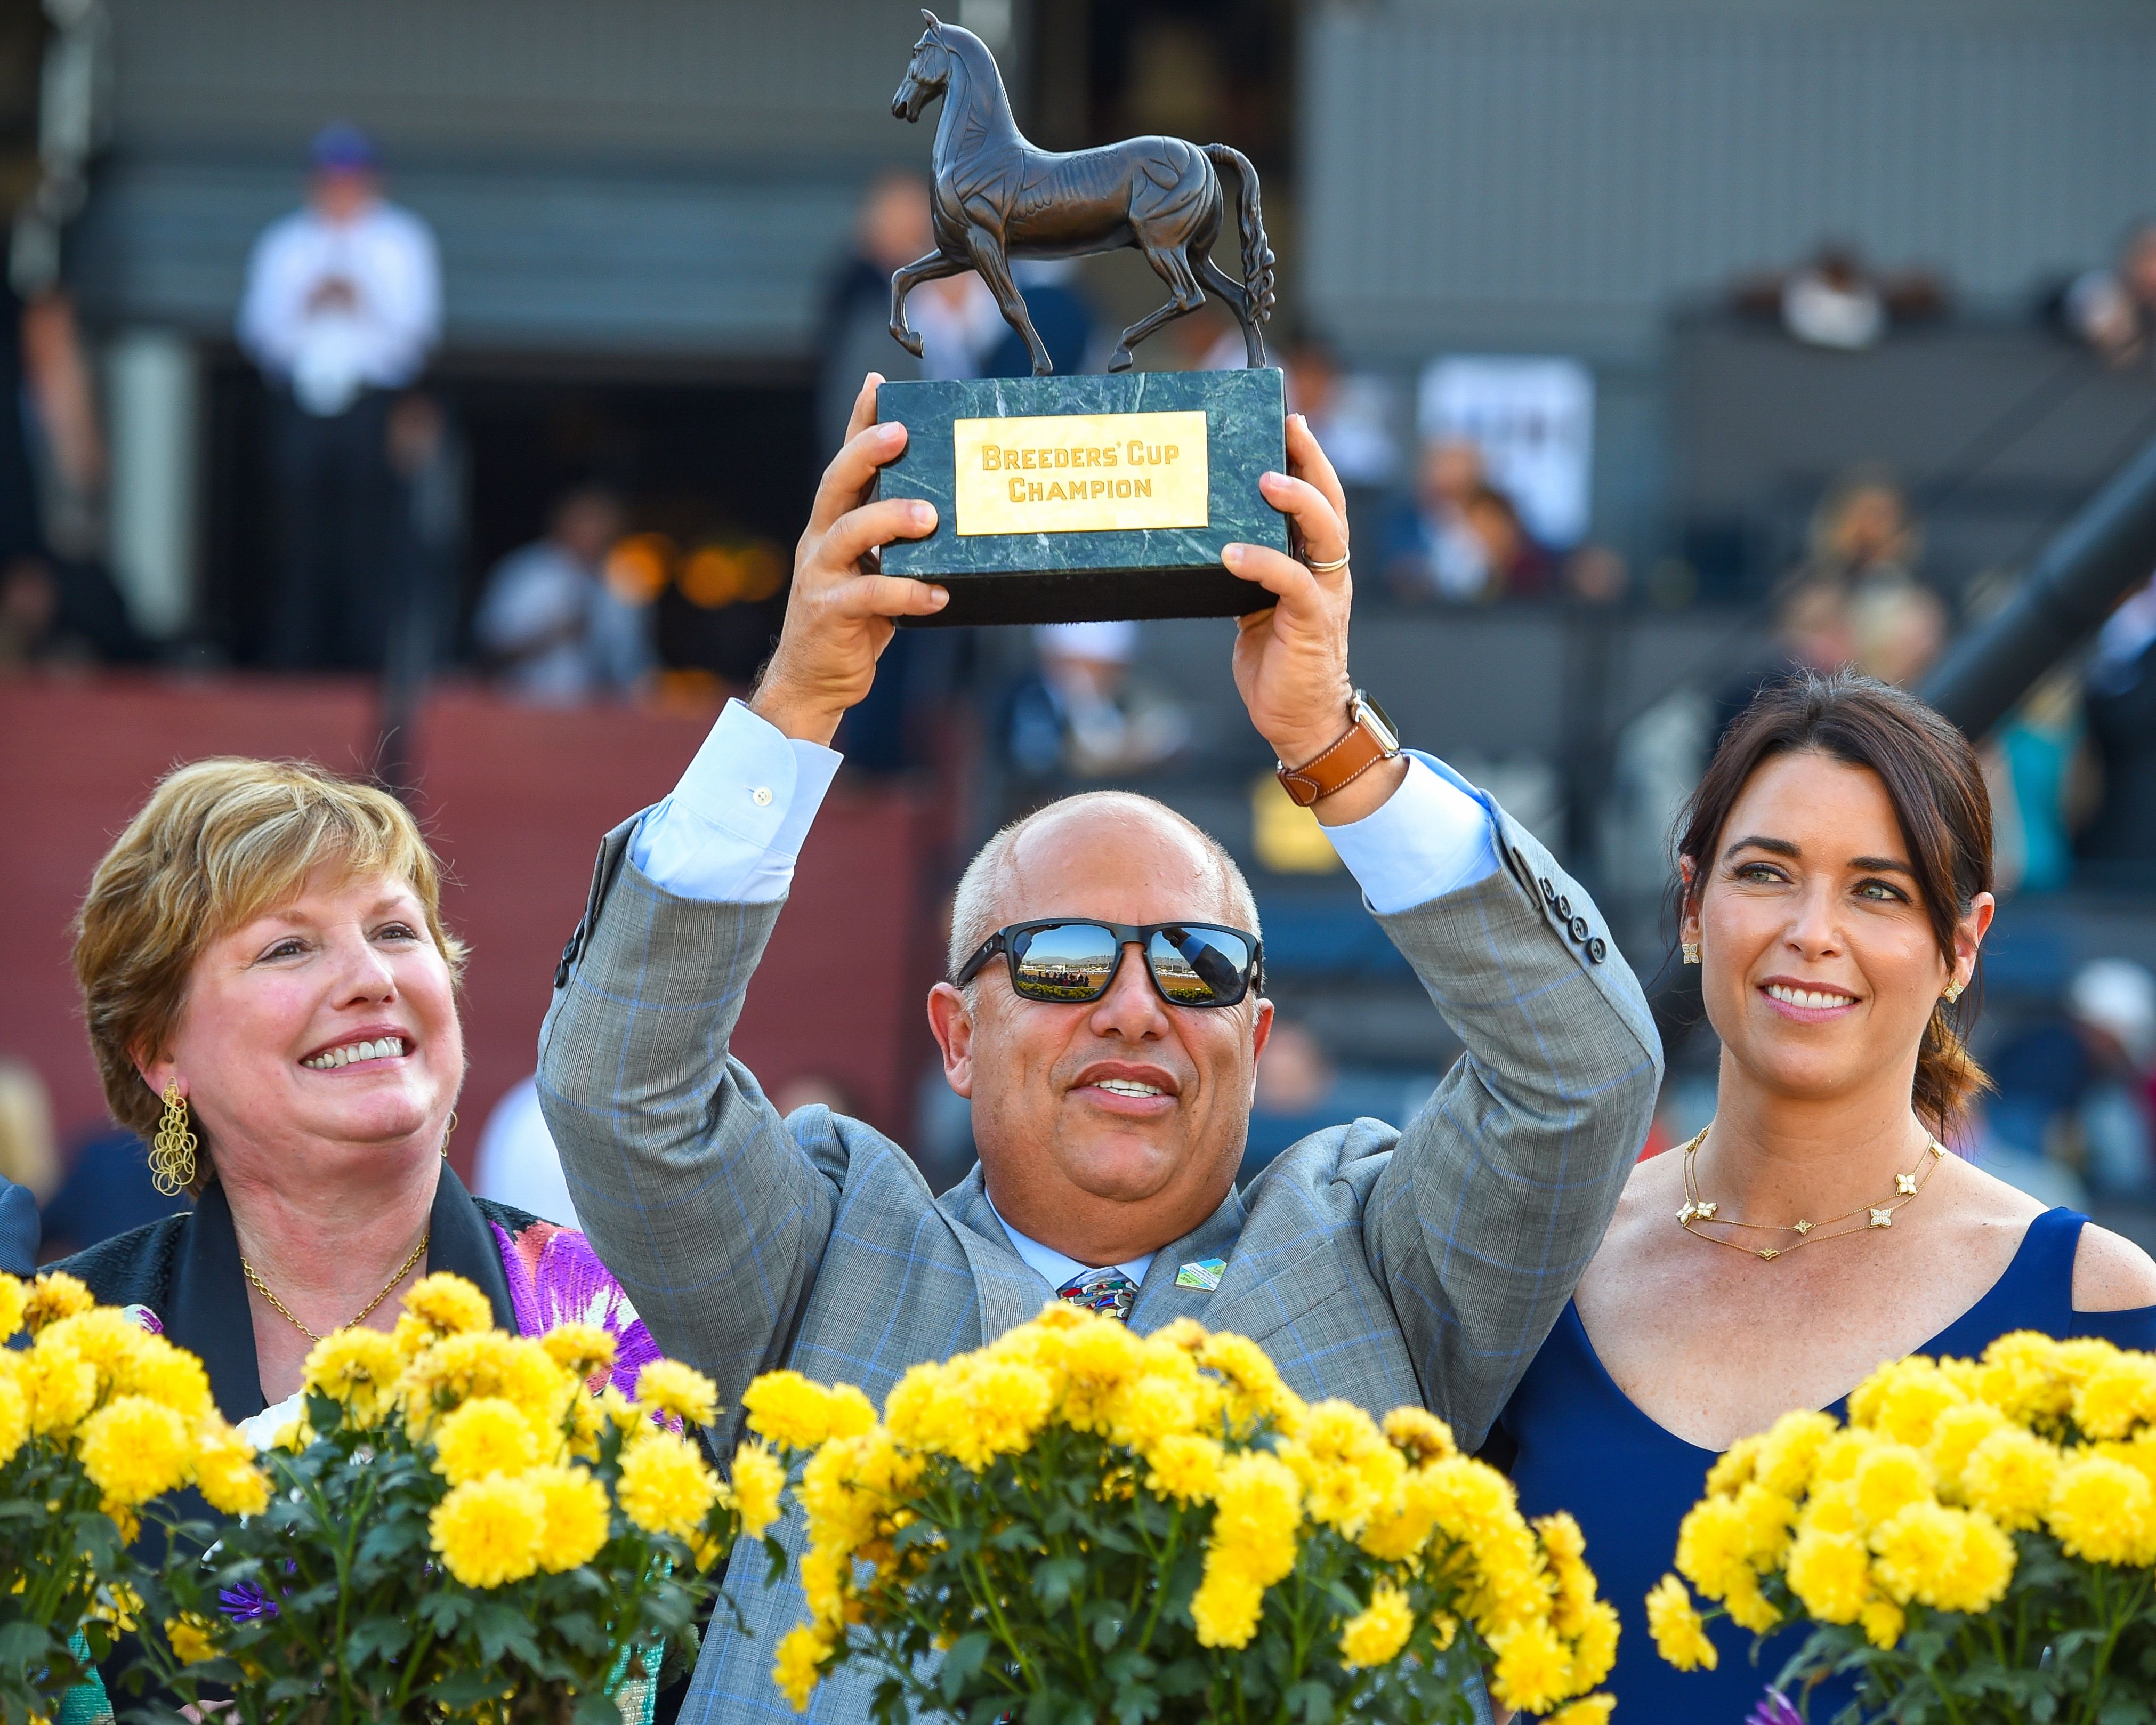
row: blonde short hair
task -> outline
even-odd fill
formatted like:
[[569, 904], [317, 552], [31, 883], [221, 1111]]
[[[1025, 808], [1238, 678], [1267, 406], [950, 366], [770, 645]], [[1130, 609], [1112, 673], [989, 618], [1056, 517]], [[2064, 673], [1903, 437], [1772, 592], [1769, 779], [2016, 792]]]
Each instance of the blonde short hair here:
[[461, 973], [465, 949], [441, 924], [439, 865], [409, 811], [386, 792], [296, 762], [227, 757], [193, 762], [167, 774], [99, 864], [78, 917], [73, 957], [89, 1033], [109, 1106], [116, 1121], [146, 1137], [156, 1132], [162, 1105], [142, 1080], [136, 1061], [162, 1050], [181, 1014], [194, 962], [211, 941], [297, 896], [311, 874], [327, 865], [349, 875], [380, 873], [402, 879], [423, 902], [429, 930], [454, 976]]

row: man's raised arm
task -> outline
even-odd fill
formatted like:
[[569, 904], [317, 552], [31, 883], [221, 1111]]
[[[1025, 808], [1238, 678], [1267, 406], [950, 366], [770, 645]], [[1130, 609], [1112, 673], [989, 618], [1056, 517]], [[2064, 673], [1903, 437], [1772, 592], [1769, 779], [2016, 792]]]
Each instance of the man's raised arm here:
[[1408, 1128], [1364, 1209], [1364, 1240], [1371, 1266], [1389, 1291], [1430, 1403], [1476, 1446], [1559, 1313], [1600, 1239], [1646, 1132], [1660, 1086], [1661, 1050], [1643, 997], [1594, 906], [1530, 835], [1436, 762], [1378, 750], [1347, 674], [1351, 594], [1343, 495], [1335, 474], [1299, 415], [1287, 425], [1292, 476], [1266, 475], [1266, 499], [1293, 521], [1304, 561], [1254, 545], [1227, 548], [1229, 571], [1267, 588], [1277, 603], [1240, 620], [1235, 676], [1250, 716], [1363, 886], [1367, 900], [1468, 1050]]
[[828, 469], [799, 549], [780, 645], [751, 705], [730, 704], [673, 794], [611, 834], [603, 846], [584, 917], [566, 949], [542, 1036], [538, 1093], [586, 1230], [664, 1348], [712, 1373], [730, 1403], [783, 1344], [812, 1281], [835, 1210], [837, 1170], [819, 1168], [793, 1140], [747, 1069], [728, 1054], [732, 1030], [789, 885], [794, 859], [839, 759], [827, 746], [844, 711], [866, 694], [896, 616], [939, 608], [943, 590], [875, 573], [875, 547], [932, 529], [933, 510], [907, 501], [867, 503], [876, 468], [903, 448], [903, 428], [873, 426], [875, 377], [864, 387], [847, 444]]

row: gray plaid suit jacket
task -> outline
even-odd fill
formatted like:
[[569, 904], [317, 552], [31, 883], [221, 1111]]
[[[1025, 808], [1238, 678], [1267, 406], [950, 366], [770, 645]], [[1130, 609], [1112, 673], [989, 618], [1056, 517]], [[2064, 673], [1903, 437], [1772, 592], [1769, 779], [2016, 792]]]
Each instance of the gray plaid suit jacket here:
[[[1599, 1242], [1648, 1128], [1661, 1076], [1660, 1045], [1636, 980], [1596, 924], [1599, 913], [1532, 836], [1485, 800], [1497, 823], [1502, 867], [1485, 880], [1382, 922], [1468, 1050], [1404, 1132], [1367, 1118], [1308, 1137], [1152, 1261], [1130, 1317], [1141, 1332], [1184, 1315], [1256, 1339], [1303, 1397], [1344, 1396], [1374, 1412], [1424, 1402], [1476, 1447], [1558, 1314]], [[1053, 1292], [1015, 1252], [986, 1199], [979, 1170], [938, 1199], [901, 1148], [867, 1125], [814, 1106], [782, 1119], [727, 1042], [780, 906], [695, 902], [665, 892], [624, 859], [632, 822], [608, 836], [583, 922], [566, 951], [541, 1040], [539, 1094], [588, 1234], [665, 1351], [712, 1374], [729, 1409], [758, 1372], [789, 1365], [820, 1381], [848, 1380], [880, 1403], [906, 1366], [976, 1347], [1035, 1314]], [[751, 1635], [714, 1624], [682, 1716], [685, 1725], [797, 1718], [768, 1677], [776, 1640], [805, 1614], [792, 1578], [767, 1589], [761, 1551], [743, 1550], [727, 1575]], [[811, 1718], [865, 1720], [871, 1685], [844, 1673], [819, 1688]], [[1216, 1292], [1176, 1286], [1178, 1266], [1211, 1256], [1228, 1262]], [[736, 1412], [718, 1435], [725, 1455], [740, 1434]], [[798, 1551], [794, 1521], [780, 1535]]]

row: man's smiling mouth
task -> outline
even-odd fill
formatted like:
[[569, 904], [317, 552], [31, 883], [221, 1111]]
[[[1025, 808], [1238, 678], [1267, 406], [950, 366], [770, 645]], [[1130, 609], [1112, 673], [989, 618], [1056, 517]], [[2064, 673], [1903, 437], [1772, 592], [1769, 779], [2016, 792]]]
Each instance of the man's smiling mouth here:
[[1115, 1077], [1105, 1077], [1094, 1081], [1096, 1086], [1113, 1094], [1135, 1097], [1150, 1097], [1166, 1094], [1160, 1087], [1136, 1080]]

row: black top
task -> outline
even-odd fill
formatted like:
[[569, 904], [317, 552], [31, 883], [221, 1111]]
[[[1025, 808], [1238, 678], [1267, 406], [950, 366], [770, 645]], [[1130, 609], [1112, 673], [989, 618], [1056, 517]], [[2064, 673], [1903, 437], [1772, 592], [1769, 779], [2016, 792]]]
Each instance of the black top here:
[[[101, 1304], [146, 1307], [167, 1339], [202, 1358], [218, 1408], [227, 1421], [236, 1425], [264, 1409], [245, 1280], [229, 1208], [221, 1185], [211, 1183], [190, 1212], [162, 1219], [109, 1239], [49, 1266], [80, 1278]], [[499, 1223], [512, 1236], [539, 1219], [526, 1212], [471, 1195], [444, 1161], [432, 1207], [426, 1269], [461, 1275], [487, 1294], [497, 1327], [513, 1332], [517, 1328], [501, 1258], [489, 1224]]]

